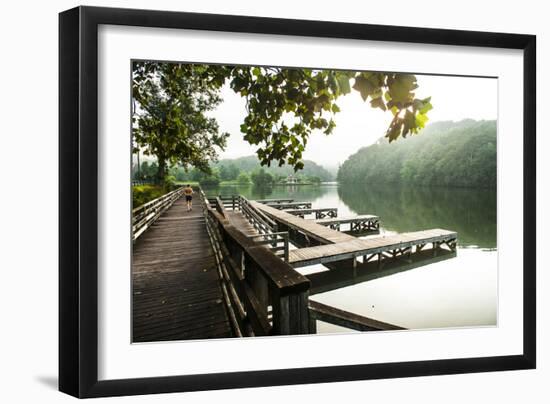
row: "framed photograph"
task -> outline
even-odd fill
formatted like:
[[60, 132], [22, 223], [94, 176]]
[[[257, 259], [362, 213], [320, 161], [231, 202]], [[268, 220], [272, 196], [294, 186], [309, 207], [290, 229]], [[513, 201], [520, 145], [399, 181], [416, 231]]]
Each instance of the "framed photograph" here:
[[59, 390], [79, 398], [523, 369], [535, 368], [535, 126], [535, 36], [526, 35], [143, 10], [79, 7], [59, 14], [60, 265]]

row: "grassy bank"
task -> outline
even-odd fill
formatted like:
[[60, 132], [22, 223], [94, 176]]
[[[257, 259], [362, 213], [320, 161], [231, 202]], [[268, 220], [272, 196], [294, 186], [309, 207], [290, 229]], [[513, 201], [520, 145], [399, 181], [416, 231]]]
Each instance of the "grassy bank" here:
[[135, 208], [140, 206], [152, 200], [156, 199], [169, 192], [175, 189], [178, 185], [167, 186], [153, 185], [136, 185], [132, 187], [132, 207]]

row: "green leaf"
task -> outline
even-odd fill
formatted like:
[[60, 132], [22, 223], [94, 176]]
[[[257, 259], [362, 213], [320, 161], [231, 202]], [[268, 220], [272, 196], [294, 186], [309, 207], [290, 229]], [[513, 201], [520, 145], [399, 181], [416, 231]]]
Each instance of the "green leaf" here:
[[416, 82], [416, 78], [411, 75], [397, 75], [394, 79], [389, 86], [389, 90], [392, 100], [398, 103], [403, 103], [407, 102], [411, 99], [413, 95], [412, 91], [417, 87]]
[[373, 99], [370, 103], [373, 108], [379, 108], [383, 110], [384, 111], [386, 111], [386, 106], [381, 96], [377, 98]]
[[351, 88], [350, 86], [349, 79], [346, 75], [342, 74], [338, 74], [337, 76], [337, 80], [340, 91], [343, 94], [347, 94], [351, 92]]
[[356, 90], [360, 92], [360, 94], [364, 101], [366, 101], [371, 94], [375, 91], [375, 89], [371, 82], [367, 79], [360, 75], [358, 75], [355, 79], [355, 83], [353, 87]]
[[419, 111], [421, 114], [425, 114], [433, 108], [432, 104], [429, 102], [429, 98], [428, 101], [424, 101], [423, 107], [419, 109]]
[[415, 117], [414, 112], [413, 114], [410, 110], [406, 110], [405, 115], [403, 119], [404, 125], [403, 123], [402, 136], [404, 137], [416, 126]]
[[397, 139], [401, 133], [402, 123], [399, 119], [388, 129], [386, 136], [387, 137], [389, 138], [389, 142], [391, 142]]
[[424, 128], [425, 125], [428, 120], [428, 116], [425, 114], [420, 113], [416, 115], [416, 117], [415, 122], [417, 127], [422, 128]]

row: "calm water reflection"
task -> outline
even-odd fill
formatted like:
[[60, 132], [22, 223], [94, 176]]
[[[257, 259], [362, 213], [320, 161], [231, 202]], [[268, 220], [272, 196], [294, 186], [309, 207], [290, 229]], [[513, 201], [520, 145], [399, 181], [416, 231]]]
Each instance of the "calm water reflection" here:
[[[494, 190], [454, 189], [449, 188], [375, 187], [346, 186], [333, 184], [318, 186], [273, 187], [269, 189], [259, 189], [252, 186], [226, 186], [204, 189], [208, 195], [221, 195], [241, 194], [251, 199], [276, 198], [292, 198], [298, 201], [311, 201], [314, 207], [337, 207], [339, 216], [366, 214], [376, 214], [382, 219], [382, 234], [440, 228], [457, 231], [459, 236], [459, 246], [456, 258], [451, 259], [315, 295], [313, 299], [330, 305], [409, 328], [431, 328], [492, 325], [496, 325], [497, 291], [496, 213], [496, 194]], [[350, 331], [329, 324], [318, 323], [318, 332], [333, 332]], [[303, 274], [325, 270], [322, 266], [304, 268]]]

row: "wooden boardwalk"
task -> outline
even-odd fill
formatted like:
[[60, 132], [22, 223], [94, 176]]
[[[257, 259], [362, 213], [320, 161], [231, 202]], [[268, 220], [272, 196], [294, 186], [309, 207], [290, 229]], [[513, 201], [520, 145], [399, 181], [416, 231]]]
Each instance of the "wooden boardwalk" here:
[[279, 209], [283, 209], [287, 210], [292, 209], [296, 210], [301, 209], [311, 209], [313, 203], [309, 202], [290, 202], [286, 203], [278, 202], [274, 202], [272, 203], [265, 203], [268, 205], [275, 208]]
[[233, 333], [228, 317], [215, 260], [207, 232], [202, 207], [198, 198], [194, 198], [194, 209], [187, 213], [185, 201], [180, 199], [159, 218], [134, 244], [132, 258], [132, 290], [133, 294], [132, 307], [132, 328], [133, 342], [159, 341], [232, 337]]
[[334, 230], [319, 224], [312, 220], [307, 220], [284, 211], [273, 208], [264, 204], [251, 201], [251, 204], [261, 211], [288, 227], [298, 229], [309, 237], [318, 241], [322, 244], [335, 243], [347, 241], [357, 240], [356, 237]]
[[317, 219], [316, 218], [315, 222], [322, 225], [327, 226], [334, 230], [342, 231], [342, 225], [347, 224], [350, 232], [357, 232], [373, 230], [379, 230], [379, 217], [374, 215], [356, 215], [358, 216]]
[[293, 215], [303, 218], [307, 215], [314, 214], [316, 219], [333, 218], [337, 217], [337, 208], [301, 208], [299, 209], [285, 209], [286, 212]]
[[428, 243], [441, 243], [446, 242], [453, 243], [457, 237], [457, 233], [451, 231], [440, 229], [430, 229], [432, 230], [421, 231], [367, 239], [362, 239], [356, 238], [352, 241], [309, 247], [290, 251], [289, 258], [289, 263], [294, 267], [300, 267], [309, 265], [327, 263], [352, 258], [390, 252], [397, 251], [401, 254], [408, 253], [412, 247], [421, 245], [422, 246]]
[[258, 233], [254, 227], [244, 216], [241, 212], [235, 211], [226, 211], [226, 215], [230, 223], [243, 233], [248, 236], [257, 235]]
[[313, 220], [307, 220], [284, 211], [278, 210], [264, 204], [254, 203], [254, 206], [293, 232], [298, 232], [305, 235], [308, 240], [315, 240], [317, 245], [311, 246], [290, 251], [289, 256], [289, 262], [294, 268], [317, 264], [323, 264], [361, 257], [365, 257], [366, 262], [376, 257], [380, 260], [389, 255], [394, 257], [398, 255], [410, 255], [414, 247], [417, 253], [428, 243], [432, 243], [436, 250], [441, 244], [447, 244], [450, 249], [454, 249], [456, 245], [457, 233], [441, 229], [432, 229], [423, 231], [386, 236], [367, 239], [362, 239], [330, 228], [320, 224]]

